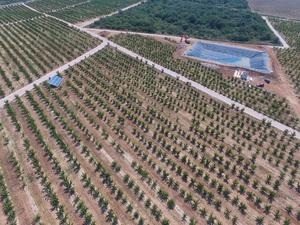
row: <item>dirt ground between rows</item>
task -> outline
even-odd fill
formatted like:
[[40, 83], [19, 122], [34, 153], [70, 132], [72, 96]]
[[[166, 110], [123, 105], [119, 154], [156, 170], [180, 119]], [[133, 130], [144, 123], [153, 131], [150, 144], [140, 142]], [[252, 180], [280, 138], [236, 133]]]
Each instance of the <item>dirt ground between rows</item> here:
[[[20, 165], [23, 171], [23, 175], [25, 179], [26, 186], [25, 189], [22, 188], [19, 181], [16, 181], [15, 175], [11, 173], [11, 166], [3, 154], [1, 153], [2, 162], [3, 170], [6, 170], [9, 178], [7, 181], [7, 185], [11, 188], [11, 196], [14, 202], [18, 221], [22, 224], [31, 224], [34, 217], [37, 213], [43, 218], [41, 222], [45, 224], [57, 224], [52, 210], [50, 204], [46, 200], [43, 193], [42, 188], [38, 180], [36, 179], [35, 174], [27, 157], [23, 148], [21, 140], [25, 138], [22, 134], [15, 132], [13, 126], [11, 126], [9, 120], [1, 121], [7, 129], [8, 128], [7, 132], [9, 139], [9, 145], [5, 146], [8, 149], [0, 148], [7, 151], [10, 149], [10, 151], [15, 151], [16, 155], [19, 159]], [[8, 116], [2, 110], [0, 116], [6, 119]]]
[[[131, 146], [120, 138], [112, 129], [113, 126], [116, 122], [118, 116], [125, 116], [117, 110], [113, 102], [117, 95], [110, 94], [110, 92], [106, 90], [110, 100], [106, 100], [107, 104], [114, 108], [117, 113], [115, 118], [109, 118], [110, 122], [100, 120], [97, 116], [97, 112], [105, 110], [93, 100], [96, 108], [88, 107], [85, 103], [86, 93], [82, 99], [73, 92], [69, 92], [69, 86], [65, 85], [55, 91], [63, 99], [69, 109], [74, 112], [79, 108], [85, 109], [82, 111], [78, 110], [76, 115], [87, 129], [93, 138], [89, 138], [84, 131], [80, 129], [63, 108], [59, 106], [58, 101], [52, 96], [50, 91], [43, 89], [43, 91], [55, 108], [66, 121], [68, 125], [82, 138], [82, 142], [90, 149], [93, 155], [106, 166], [118, 185], [124, 190], [136, 207], [141, 207], [140, 212], [147, 217], [151, 217], [149, 210], [144, 209], [143, 203], [138, 201], [133, 193], [123, 182], [120, 173], [115, 173], [111, 168], [111, 161], [107, 159], [106, 155], [108, 155], [119, 164], [124, 171], [128, 172], [141, 188], [162, 210], [163, 215], [171, 219], [171, 224], [180, 224], [174, 221], [180, 217], [173, 212], [167, 209], [166, 204], [159, 202], [154, 191], [150, 190], [140, 179], [139, 175], [131, 168], [129, 157], [136, 161], [149, 171], [149, 174], [158, 181], [158, 184], [166, 190], [169, 188], [151, 167], [141, 160], [141, 157], [134, 152]], [[34, 94], [35, 99], [43, 109], [46, 115], [52, 122], [55, 126], [56, 131], [61, 134], [64, 141], [72, 149], [74, 154], [86, 172], [93, 176], [93, 168], [80, 152], [80, 149], [75, 146], [66, 130], [53, 113], [50, 108], [41, 98]], [[67, 166], [63, 155], [57, 147], [50, 135], [49, 131], [46, 126], [42, 124], [41, 120], [29, 102], [29, 100], [24, 99], [25, 104], [28, 108], [42, 134], [51, 148], [55, 150], [55, 154], [62, 166], [67, 170]], [[75, 213], [70, 207], [67, 197], [62, 192], [62, 188], [58, 187], [58, 178], [53, 174], [49, 163], [41, 151], [37, 155], [43, 167], [55, 186], [59, 197], [72, 215]], [[262, 181], [265, 180], [265, 176], [269, 173], [277, 177], [281, 168], [274, 169], [261, 158], [258, 162], [257, 174], [252, 176]], [[94, 97], [99, 93], [99, 89], [93, 89], [87, 80], [96, 85], [95, 77], [90, 77], [84, 70], [79, 74], [75, 74], [71, 76], [79, 80], [84, 80], [81, 90], [90, 90]], [[132, 133], [132, 129], [135, 128], [141, 132], [143, 131], [133, 123], [126, 119], [123, 130], [128, 137], [134, 142], [138, 143], [145, 154], [148, 150], [143, 145]], [[82, 189], [82, 185], [76, 176], [70, 176], [82, 198], [88, 202], [88, 207], [96, 214], [96, 206], [95, 202], [91, 201], [85, 190]], [[243, 221], [239, 221], [238, 225], [252, 224], [257, 214], [262, 214], [262, 209], [256, 209], [251, 202], [249, 204], [248, 213]], [[188, 185], [182, 181], [180, 177], [173, 172], [157, 157], [151, 153], [153, 160], [157, 165], [161, 165], [167, 171], [176, 179], [181, 186], [188, 190], [193, 191]], [[293, 192], [287, 189], [282, 189], [282, 194], [274, 206], [275, 209], [278, 205], [297, 204], [291, 199], [282, 200], [281, 198], [293, 196]], [[124, 221], [131, 221], [120, 204], [111, 197], [110, 202], [114, 203], [113, 207], [117, 213], [119, 217], [124, 216]], [[139, 89], [139, 99], [143, 100], [144, 104], [142, 111], [146, 111], [147, 105], [158, 103]], [[111, 71], [101, 64], [95, 64], [100, 71], [105, 74], [104, 80], [109, 80], [114, 81], [114, 77], [115, 71]], [[184, 131], [188, 130], [191, 118], [190, 114], [185, 111], [179, 115]], [[189, 207], [176, 193], [170, 190], [170, 192], [179, 206], [190, 214]], [[102, 129], [108, 130], [109, 137], [108, 140], [102, 140], [101, 131], [91, 124], [88, 118], [92, 118]], [[162, 147], [158, 141], [152, 140], [153, 131], [156, 129], [154, 124], [150, 126], [150, 132], [144, 135], [148, 141], [152, 141], [157, 145]], [[98, 180], [96, 176], [91, 178], [95, 182], [96, 186], [104, 192], [106, 196], [112, 196]], [[167, 156], [175, 161], [185, 170], [192, 174], [192, 170], [185, 164], [177, 159], [174, 155]], [[124, 151], [124, 159], [115, 149], [112, 144], [113, 139], [119, 144]], [[102, 141], [103, 146], [102, 151], [97, 152], [94, 144], [90, 139]], [[213, 205], [209, 205], [199, 196], [198, 198], [202, 206], [214, 212]], [[233, 214], [239, 215], [238, 209], [230, 205], [230, 202], [223, 202], [224, 206], [232, 209]], [[223, 224], [229, 224], [221, 212], [216, 212], [216, 214]], [[170, 114], [169, 120], [175, 120], [175, 114], [167, 110], [162, 113], [166, 117]], [[79, 88], [79, 84], [69, 78], [66, 78], [71, 84]], [[192, 145], [185, 137], [179, 136], [183, 143]], [[36, 141], [32, 141], [34, 149], [38, 150], [39, 146]], [[271, 224], [271, 216], [265, 219], [265, 224]], [[214, 147], [209, 147], [210, 159], [214, 151]], [[241, 153], [247, 158], [251, 157], [251, 151], [246, 153]], [[180, 143], [173, 143], [174, 147], [181, 149]], [[26, 133], [33, 139], [32, 132], [26, 129]], [[211, 173], [211, 178], [218, 179], [215, 173]], [[204, 123], [207, 127], [209, 124], [208, 117]], [[217, 192], [211, 188], [213, 193], [221, 198]], [[83, 68], [93, 71], [93, 67], [91, 68], [87, 66]], [[168, 136], [167, 142], [172, 144], [172, 140]], [[135, 70], [129, 71], [124, 72], [128, 74], [135, 72]], [[246, 202], [245, 197], [241, 195], [240, 199]], [[121, 82], [119, 86], [125, 88], [127, 83], [123, 86]], [[195, 212], [191, 212], [191, 214], [197, 216], [201, 219]], [[21, 117], [20, 110], [18, 110], [18, 117]], [[25, 119], [20, 119], [25, 126]], [[24, 154], [20, 148], [19, 154]], [[257, 189], [252, 191], [259, 194]], [[64, 95], [65, 90], [69, 95]], [[196, 164], [197, 160], [191, 159]], [[237, 178], [233, 174], [231, 178]], [[266, 203], [266, 197], [262, 198]], [[204, 169], [209, 174], [208, 169]], [[225, 141], [226, 146], [229, 143]], [[295, 210], [297, 206], [293, 205]], [[202, 221], [198, 224], [204, 224]], [[148, 98], [148, 102], [144, 100]], [[134, 224], [129, 222], [126, 224]], [[249, 128], [246, 124], [246, 129]]]
[[[127, 135], [132, 137], [134, 140], [134, 137], [130, 135], [132, 133], [129, 131], [127, 131]], [[132, 151], [129, 149], [131, 148], [123, 148], [128, 150], [126, 151], [128, 152]], [[265, 175], [267, 173], [258, 173], [261, 175]], [[259, 176], [259, 180], [264, 180], [263, 178]], [[185, 186], [180, 180], [179, 182], [184, 186]], [[130, 125], [127, 124], [125, 126], [126, 128]], [[133, 156], [134, 154], [135, 153], [131, 152], [132, 154]], [[185, 168], [184, 164], [183, 166], [182, 164], [183, 168]], [[265, 169], [265, 167], [262, 167], [262, 169]], [[154, 177], [157, 175], [153, 174]], [[253, 216], [252, 212], [250, 215]], [[112, 151], [111, 154], [114, 154]], [[179, 201], [178, 199], [175, 200]], [[261, 163], [264, 164], [264, 162]], [[149, 170], [151, 170], [150, 167]], [[146, 164], [145, 166], [147, 167]], [[126, 130], [128, 129], [124, 129]], [[156, 161], [155, 159], [154, 161]], [[203, 206], [203, 203], [202, 204]]]

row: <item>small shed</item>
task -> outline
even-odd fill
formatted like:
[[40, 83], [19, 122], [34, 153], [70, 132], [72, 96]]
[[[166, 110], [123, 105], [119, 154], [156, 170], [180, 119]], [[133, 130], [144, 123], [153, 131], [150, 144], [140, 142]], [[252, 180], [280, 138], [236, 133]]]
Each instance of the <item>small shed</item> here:
[[57, 88], [61, 85], [63, 81], [63, 77], [61, 75], [57, 74], [57, 75], [52, 76], [54, 77], [49, 78], [48, 83], [51, 87]]

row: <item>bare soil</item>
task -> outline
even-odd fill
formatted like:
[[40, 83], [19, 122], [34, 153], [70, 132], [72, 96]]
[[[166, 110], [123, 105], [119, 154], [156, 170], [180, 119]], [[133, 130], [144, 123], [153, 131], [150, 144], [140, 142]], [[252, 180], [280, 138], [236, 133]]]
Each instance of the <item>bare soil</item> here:
[[248, 0], [249, 4], [249, 5], [253, 11], [266, 15], [281, 17], [291, 19], [295, 19], [300, 20], [300, 1], [298, 0]]

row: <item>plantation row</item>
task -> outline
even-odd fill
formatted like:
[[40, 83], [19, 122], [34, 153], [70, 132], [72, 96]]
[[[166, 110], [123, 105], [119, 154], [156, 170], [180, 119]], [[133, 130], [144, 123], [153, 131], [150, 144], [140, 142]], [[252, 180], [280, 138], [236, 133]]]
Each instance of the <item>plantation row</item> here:
[[285, 38], [288, 42], [293, 48], [300, 49], [300, 39], [299, 35], [300, 29], [300, 23], [297, 21], [292, 21], [284, 20], [273, 18], [271, 20], [277, 30], [281, 32], [284, 36]]
[[[38, 217], [32, 212], [26, 217], [21, 209], [22, 205], [27, 204], [12, 196], [17, 219], [27, 224], [38, 218], [41, 222], [49, 224], [192, 224], [297, 224], [300, 216], [297, 207], [300, 189], [299, 162], [299, 150], [300, 142], [291, 136], [273, 129], [267, 123], [255, 121], [233, 107], [226, 106], [204, 95], [185, 84], [157, 72], [151, 68], [110, 48], [107, 48], [94, 56], [66, 71], [64, 85], [56, 91], [46, 85], [39, 87], [16, 102], [6, 106], [0, 117], [10, 119], [1, 121], [6, 138], [0, 139], [5, 149], [0, 155], [0, 160], [3, 171], [14, 171], [20, 186], [25, 184], [25, 189], [18, 189], [18, 193], [13, 193], [13, 187], [8, 184], [9, 193], [21, 196], [31, 194], [38, 205]], [[5, 154], [14, 156], [10, 162], [3, 160]], [[32, 172], [36, 175], [29, 183], [27, 178]], [[43, 208], [55, 210], [40, 210]], [[10, 169], [13, 164], [15, 170]]]
[[54, 10], [64, 8], [68, 6], [80, 3], [86, 1], [84, 0], [37, 0], [35, 1], [27, 4], [39, 10], [40, 11], [44, 12], [48, 12]]
[[44, 17], [37, 19], [28, 21], [8, 26], [0, 27], [0, 98], [25, 85], [35, 80], [35, 79], [68, 62], [83, 54], [91, 48], [100, 44], [100, 41], [82, 32], [76, 30], [54, 19]]
[[29, 9], [22, 5], [18, 5], [16, 6], [9, 6], [0, 8], [0, 26], [4, 24], [5, 24], [22, 20], [30, 19], [42, 15]]
[[290, 49], [278, 49], [277, 53], [280, 63], [284, 66], [286, 74], [289, 76], [297, 94], [300, 94], [300, 35], [299, 37], [300, 29], [300, 22], [297, 22], [285, 21], [277, 19], [273, 19], [272, 21], [275, 26], [276, 29], [282, 33], [287, 40], [291, 47]]
[[[54, 208], [61, 224], [82, 224], [94, 224], [95, 219], [99, 224], [108, 223], [117, 224], [118, 219], [115, 213], [111, 207], [122, 210], [125, 215], [120, 215], [120, 221], [124, 224], [129, 224], [134, 218], [138, 224], [144, 224], [144, 220], [136, 209], [142, 206], [137, 207], [128, 200], [139, 193], [141, 194], [139, 201], [143, 202], [147, 200], [147, 205], [152, 208], [150, 212], [156, 216], [156, 220], [168, 221], [160, 218], [163, 217], [162, 212], [159, 207], [146, 197], [145, 192], [140, 190], [139, 181], [135, 185], [135, 195], [133, 189], [129, 198], [119, 187], [120, 185], [125, 186], [125, 182], [129, 178], [122, 175], [116, 177], [119, 183], [115, 184], [114, 180], [110, 177], [110, 171], [120, 171], [120, 166], [115, 166], [115, 162], [106, 162], [107, 168], [104, 167], [93, 155], [103, 147], [98, 143], [91, 143], [87, 140], [82, 142], [78, 139], [77, 132], [83, 137], [87, 131], [87, 128], [81, 126], [77, 119], [75, 128], [71, 126], [70, 120], [75, 119], [74, 114], [69, 110], [67, 111], [68, 125], [64, 120], [64, 115], [59, 116], [63, 111], [58, 112], [55, 108], [55, 105], [49, 105], [48, 101], [44, 93], [37, 89], [38, 97], [45, 103], [40, 106], [34, 99], [32, 95], [28, 94], [28, 101], [31, 106], [31, 112], [29, 112], [22, 100], [18, 99], [18, 107], [26, 121], [27, 126], [31, 130], [25, 130], [25, 134], [33, 133], [45, 152], [44, 161], [48, 159], [53, 166], [52, 169], [44, 164], [45, 168], [43, 169], [39, 162], [43, 162], [42, 158], [37, 159], [38, 153], [31, 149], [32, 145], [26, 138], [24, 145], [38, 178], [41, 178], [41, 185], [48, 184], [50, 196], [47, 195], [53, 208]], [[61, 194], [54, 195], [60, 191], [53, 192], [51, 188], [60, 182], [54, 182], [53, 176], [46, 174], [52, 171], [57, 174], [63, 185], [60, 193], [67, 192], [73, 202], [74, 210], [70, 212], [70, 208], [66, 202], [66, 195], [63, 201]], [[7, 111], [15, 125], [16, 130], [23, 132], [20, 127], [15, 111], [9, 106], [7, 106]], [[57, 141], [57, 147], [63, 151], [58, 158], [53, 155], [60, 154], [51, 152], [52, 145], [52, 138]], [[48, 114], [41, 109], [48, 106], [56, 116], [50, 120], [47, 119]], [[75, 155], [67, 149], [68, 145], [82, 150]], [[66, 175], [65, 169], [72, 168], [74, 174], [70, 180]], [[60, 134], [68, 131], [72, 133], [66, 142]], [[52, 100], [59, 106], [64, 103], [59, 100], [59, 96], [55, 95]], [[38, 128], [43, 123], [50, 127], [45, 131]], [[63, 158], [65, 157], [69, 160], [69, 166], [59, 166], [64, 163]], [[31, 114], [34, 114], [40, 118], [41, 122], [33, 120]], [[54, 128], [53, 124], [59, 122], [62, 126]], [[96, 180], [94, 173], [100, 174]], [[77, 213], [84, 219], [78, 218]], [[159, 224], [154, 222], [149, 221], [152, 224]], [[108, 202], [113, 202], [112, 207]], [[39, 157], [44, 155], [40, 152]], [[74, 186], [72, 182], [77, 182]], [[57, 161], [60, 157], [61, 162]], [[102, 181], [99, 183], [98, 178]], [[86, 147], [84, 143], [88, 143]], [[153, 201], [158, 203], [158, 200]], [[64, 201], [64, 204], [59, 203]], [[65, 105], [64, 110], [67, 109]], [[146, 191], [149, 192], [150, 188]], [[145, 213], [145, 210], [141, 212]], [[47, 127], [41, 128], [46, 129]]]
[[[78, 4], [80, 2], [78, 1], [71, 2], [67, 1], [50, 0], [44, 1], [35, 1], [28, 4], [32, 7], [42, 11], [47, 12], [52, 15], [72, 23], [86, 20], [90, 18], [97, 17], [111, 13], [134, 3], [138, 2], [138, 0], [92, 0], [88, 2], [83, 0], [81, 2], [86, 2], [85, 4]], [[72, 5], [77, 4], [75, 7], [66, 8], [61, 10], [56, 10], [58, 9], [66, 7], [66, 5]]]
[[2, 7], [4, 5], [16, 3], [21, 2], [21, 0], [0, 0], [0, 7]]
[[220, 72], [203, 66], [200, 62], [177, 59], [173, 57], [176, 51], [176, 47], [170, 44], [157, 41], [153, 39], [136, 35], [121, 34], [113, 37], [113, 40], [123, 46], [128, 48], [137, 53], [165, 67], [175, 71], [207, 87], [243, 104], [267, 115], [288, 125], [297, 129], [300, 127], [299, 118], [296, 117], [292, 111], [286, 100], [262, 89], [251, 86], [238, 79], [233, 78], [224, 78]]

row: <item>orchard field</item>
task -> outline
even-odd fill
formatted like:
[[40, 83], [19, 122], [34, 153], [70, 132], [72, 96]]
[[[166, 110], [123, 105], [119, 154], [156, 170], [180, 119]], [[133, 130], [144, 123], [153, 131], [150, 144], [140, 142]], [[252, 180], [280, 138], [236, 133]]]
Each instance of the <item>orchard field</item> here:
[[200, 83], [207, 87], [246, 105], [273, 118], [298, 129], [300, 128], [299, 119], [293, 112], [287, 100], [265, 90], [252, 86], [250, 86], [246, 83], [240, 80], [233, 78], [226, 78], [219, 72], [213, 69], [203, 66], [200, 62], [184, 60], [174, 57], [177, 48], [170, 42], [161, 42], [149, 37], [144, 37], [137, 35], [121, 34], [112, 37], [112, 40], [129, 49], [140, 54], [153, 61], [184, 75], [190, 79]]
[[[0, 98], [5, 96], [22, 87], [58, 67], [81, 55], [90, 49], [100, 44], [100, 41], [91, 37], [85, 33], [76, 30], [63, 23], [51, 18], [43, 16], [39, 16], [32, 20], [26, 20], [18, 23], [8, 24], [0, 26]], [[12, 16], [10, 20], [17, 19]], [[27, 18], [27, 14], [21, 18]], [[20, 17], [23, 15], [16, 13]], [[18, 5], [15, 9], [18, 10]], [[2, 14], [0, 14], [1, 19]]]
[[100, 17], [98, 16], [109, 14], [114, 11], [117, 11], [127, 6], [138, 2], [138, 0], [70, 0], [72, 1], [66, 0], [39, 0], [29, 3], [28, 5], [43, 12], [46, 12], [52, 15], [70, 22], [78, 22], [86, 20], [95, 17]]
[[18, 3], [23, 1], [20, 0], [0, 0], [0, 7], [5, 6], [3, 5]]
[[289, 76], [297, 94], [298, 94], [300, 100], [300, 43], [300, 35], [299, 37], [300, 29], [300, 22], [292, 21], [287, 21], [279, 19], [273, 19], [272, 21], [277, 29], [285, 36], [288, 42], [291, 46], [291, 48], [287, 49], [278, 49], [277, 53], [279, 60], [283, 66], [287, 75]]
[[[133, 0], [38, 0], [27, 3], [0, 8], [0, 101], [0, 165], [0, 225], [186, 225], [298, 225], [300, 221], [300, 141], [295, 134], [275, 129], [270, 122], [256, 120], [234, 105], [227, 105], [193, 88], [190, 83], [173, 78], [144, 60], [142, 56], [228, 97], [299, 130], [299, 120], [285, 99], [236, 79], [227, 78], [218, 71], [197, 62], [175, 57], [176, 47], [168, 40], [161, 41], [136, 35], [121, 34], [112, 37], [112, 41], [63, 20], [76, 23], [90, 18], [108, 14], [137, 2]], [[298, 24], [274, 20], [275, 27], [285, 34], [292, 48], [278, 51], [280, 60], [293, 80], [298, 81], [297, 71], [297, 60], [292, 61], [290, 54], [299, 54]], [[46, 81], [38, 86], [33, 83], [55, 69], [65, 67], [60, 74], [63, 78], [63, 84], [57, 88], [50, 87]], [[245, 1], [229, 0], [230, 4], [244, 8]], [[23, 87], [32, 86], [21, 96], [14, 95]], [[131, 54], [123, 47], [133, 50]], [[13, 100], [6, 96], [16, 96]], [[134, 53], [140, 54], [136, 59]], [[79, 58], [83, 58], [73, 64]]]
[[[59, 90], [50, 89], [47, 85], [38, 87], [13, 103], [7, 104], [1, 114], [1, 153], [0, 158], [5, 184], [3, 190], [10, 190], [7, 197], [12, 204], [8, 212], [4, 211], [6, 220], [25, 221], [28, 225], [34, 220], [39, 221], [43, 224], [230, 224], [297, 224], [297, 218], [300, 186], [299, 181], [299, 141], [291, 136], [272, 129], [268, 123], [255, 121], [233, 108], [222, 104], [204, 95], [183, 83], [160, 74], [151, 68], [108, 47], [99, 53], [65, 72], [65, 85]], [[23, 200], [16, 196], [24, 196]], [[8, 217], [14, 212], [14, 216]]]
[[0, 6], [0, 27], [1, 27], [7, 24], [17, 22], [21, 20], [27, 20], [41, 16], [41, 14], [33, 11], [21, 5], [16, 5], [18, 6], [8, 6], [1, 8]]

